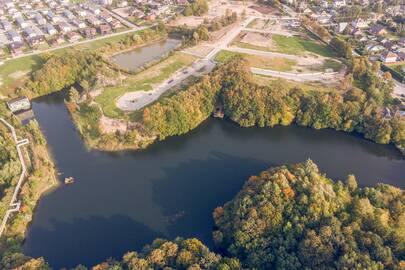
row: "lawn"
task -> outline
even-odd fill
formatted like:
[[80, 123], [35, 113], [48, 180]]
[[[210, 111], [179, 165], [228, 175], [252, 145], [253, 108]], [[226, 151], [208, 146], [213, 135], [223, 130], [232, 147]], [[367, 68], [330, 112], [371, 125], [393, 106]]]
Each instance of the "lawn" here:
[[274, 47], [263, 47], [248, 43], [244, 43], [236, 40], [233, 44], [239, 47], [257, 50], [266, 51], [270, 51], [294, 55], [304, 55], [310, 53], [318, 55], [325, 57], [335, 57], [336, 55], [334, 51], [325, 45], [314, 40], [308, 38], [308, 39], [302, 37], [296, 36], [289, 37], [277, 34], [273, 34], [272, 39], [274, 43]]
[[263, 86], [276, 87], [280, 87], [286, 89], [299, 88], [306, 92], [306, 93], [310, 94], [314, 92], [329, 92], [338, 91], [337, 88], [325, 85], [319, 82], [304, 82], [306, 83], [292, 81], [280, 78], [278, 78], [267, 76], [257, 75], [253, 75], [253, 80], [258, 84]]
[[274, 34], [272, 38], [276, 45], [276, 50], [283, 53], [289, 54], [302, 55], [309, 52], [326, 57], [331, 57], [336, 56], [334, 52], [324, 44], [321, 44], [313, 40], [300, 37], [296, 36], [290, 37]]
[[278, 71], [289, 71], [293, 70], [293, 67], [297, 64], [296, 61], [289, 59], [278, 57], [270, 57], [254, 55], [247, 54], [222, 50], [217, 55], [215, 58], [216, 61], [221, 62], [227, 62], [232, 58], [236, 56], [241, 56], [245, 58], [249, 63], [253, 67]]
[[38, 55], [34, 55], [32, 56], [28, 56], [7, 61], [0, 65], [0, 94], [5, 96], [10, 95], [15, 87], [19, 85], [19, 83], [25, 79], [31, 72], [39, 68], [40, 64], [41, 66], [42, 58]]
[[172, 56], [153, 66], [141, 72], [126, 79], [121, 86], [109, 87], [104, 89], [100, 95], [96, 97], [96, 101], [101, 107], [105, 115], [112, 118], [118, 118], [122, 119], [127, 117], [125, 113], [116, 107], [116, 100], [126, 92], [142, 91], [147, 91], [152, 90], [154, 84], [160, 83], [167, 79], [172, 74], [184, 67], [189, 65], [196, 60], [196, 57], [181, 53], [177, 53]]

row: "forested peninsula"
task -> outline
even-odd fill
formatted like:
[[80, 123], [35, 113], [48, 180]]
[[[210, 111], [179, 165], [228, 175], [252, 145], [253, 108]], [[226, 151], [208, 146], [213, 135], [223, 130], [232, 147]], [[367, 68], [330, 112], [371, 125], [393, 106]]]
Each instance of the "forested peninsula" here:
[[[302, 163], [271, 168], [249, 178], [240, 192], [230, 201], [223, 206], [216, 208], [213, 213], [215, 224], [212, 232], [216, 251], [211, 251], [197, 239], [186, 239], [178, 238], [171, 241], [158, 239], [138, 252], [129, 252], [120, 260], [110, 259], [93, 267], [94, 270], [114, 270], [185, 269], [189, 270], [206, 269], [236, 270], [249, 269], [399, 269], [405, 268], [405, 196], [403, 190], [382, 183], [374, 187], [358, 188], [355, 176], [349, 175], [345, 181], [334, 181], [321, 173], [312, 161], [308, 161]], [[11, 253], [3, 256], [0, 267], [4, 269], [51, 269], [43, 259], [27, 259]], [[88, 269], [80, 265], [72, 269], [81, 270]]]
[[138, 119], [133, 124], [130, 131], [123, 133], [102, 133], [99, 124], [102, 113], [96, 105], [90, 100], [81, 103], [77, 103], [71, 100], [67, 104], [78, 129], [90, 147], [105, 150], [135, 149], [143, 148], [157, 140], [162, 140], [167, 137], [184, 134], [197, 127], [212, 114], [216, 105], [222, 106], [226, 117], [244, 127], [258, 126], [263, 127], [272, 127], [278, 125], [289, 125], [293, 124], [318, 129], [328, 128], [348, 132], [359, 132], [366, 138], [382, 144], [394, 144], [401, 150], [405, 149], [405, 120], [398, 115], [387, 117], [383, 112], [388, 108], [394, 112], [396, 107], [395, 100], [391, 99], [392, 81], [377, 77], [376, 72], [370, 63], [364, 59], [355, 59], [350, 68], [351, 72], [346, 76], [348, 81], [355, 81], [364, 87], [354, 87], [349, 83], [345, 92], [327, 92], [309, 91], [296, 87], [290, 89], [282, 85], [272, 87], [259, 85], [253, 81], [249, 66], [243, 58], [235, 58], [202, 78], [196, 83], [167, 97], [163, 98], [141, 110]]

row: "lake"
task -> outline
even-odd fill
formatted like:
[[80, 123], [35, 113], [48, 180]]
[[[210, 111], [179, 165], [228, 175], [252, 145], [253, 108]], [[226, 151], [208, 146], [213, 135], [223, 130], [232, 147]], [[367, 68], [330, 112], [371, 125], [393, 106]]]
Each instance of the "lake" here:
[[163, 41], [154, 43], [149, 45], [115, 55], [111, 57], [111, 61], [116, 64], [120, 67], [130, 71], [134, 71], [148, 63], [157, 60], [161, 58], [161, 56], [175, 49], [179, 45], [181, 44], [181, 40], [169, 38]]
[[34, 257], [43, 256], [54, 268], [75, 266], [80, 263], [89, 266], [100, 262], [110, 257], [121, 258], [126, 251], [137, 250], [157, 237], [172, 239], [178, 236], [200, 238], [207, 246], [212, 247], [211, 233], [213, 224], [212, 213], [213, 209], [233, 198], [250, 175], [254, 175], [271, 166], [301, 162], [311, 158], [317, 163], [321, 171], [334, 179], [345, 179], [347, 174], [355, 174], [360, 185], [372, 186], [381, 181], [405, 188], [405, 160], [394, 146], [379, 145], [355, 135], [329, 130], [314, 130], [294, 126], [270, 128], [242, 128], [226, 120], [210, 119], [187, 135], [169, 138], [165, 141], [156, 143], [145, 150], [114, 153], [87, 150], [69, 117], [61, 93], [37, 99], [33, 103], [33, 110], [48, 141], [50, 150], [61, 173], [61, 179], [72, 175], [77, 181], [71, 185], [61, 185], [41, 199], [37, 208], [23, 248], [26, 254]]

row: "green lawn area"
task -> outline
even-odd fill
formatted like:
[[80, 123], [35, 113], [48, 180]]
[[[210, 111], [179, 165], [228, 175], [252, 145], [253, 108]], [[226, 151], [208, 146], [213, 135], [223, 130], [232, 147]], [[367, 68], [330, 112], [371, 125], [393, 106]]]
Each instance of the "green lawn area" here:
[[189, 65], [196, 60], [196, 57], [181, 53], [177, 53], [172, 56], [153, 66], [137, 74], [130, 77], [120, 86], [105, 88], [101, 94], [94, 99], [101, 107], [105, 115], [112, 118], [126, 118], [131, 115], [126, 115], [124, 112], [117, 108], [115, 103], [118, 98], [127, 92], [132, 92], [141, 90], [146, 91], [152, 90], [153, 85], [164, 81], [172, 74], [184, 67]]
[[277, 34], [273, 34], [272, 39], [274, 43], [274, 47], [263, 47], [248, 43], [244, 43], [236, 40], [233, 44], [236, 46], [244, 48], [265, 51], [270, 51], [288, 54], [295, 55], [304, 55], [310, 53], [327, 57], [335, 57], [336, 55], [334, 51], [323, 44], [311, 39], [307, 39], [302, 37], [296, 36], [289, 37]]
[[296, 61], [290, 59], [278, 57], [270, 57], [254, 55], [241, 53], [222, 50], [216, 55], [215, 60], [219, 62], [227, 62], [232, 58], [236, 56], [241, 56], [245, 58], [249, 63], [253, 67], [273, 70], [280, 71], [289, 71], [293, 70], [293, 67], [297, 64]]
[[336, 54], [329, 48], [325, 45], [310, 39], [305, 39], [301, 37], [294, 36], [290, 37], [274, 34], [272, 38], [276, 45], [278, 51], [289, 54], [293, 54], [300, 55], [304, 54], [308, 52], [320, 55], [326, 57], [332, 57]]
[[34, 56], [29, 56], [15, 59], [4, 62], [0, 67], [0, 91], [1, 95], [8, 95], [12, 93], [12, 89], [17, 86], [19, 81], [21, 81], [34, 70], [36, 70], [41, 64], [41, 57], [38, 55], [32, 55]]
[[324, 85], [324, 84], [317, 82], [309, 82], [303, 83], [287, 80], [285, 79], [259, 75], [253, 75], [253, 79], [257, 84], [265, 86], [274, 87], [279, 87], [287, 89], [298, 88], [302, 89], [304, 91], [309, 94], [310, 94], [314, 92], [329, 92], [338, 91], [336, 88]]

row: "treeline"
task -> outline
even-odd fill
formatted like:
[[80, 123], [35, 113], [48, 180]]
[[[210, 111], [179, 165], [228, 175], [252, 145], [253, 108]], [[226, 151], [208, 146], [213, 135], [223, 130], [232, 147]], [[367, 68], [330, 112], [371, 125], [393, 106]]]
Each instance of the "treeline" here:
[[[30, 121], [28, 125], [22, 126], [19, 120], [13, 117], [3, 102], [0, 106], [0, 115], [13, 125], [19, 138], [28, 138], [29, 144], [23, 147], [22, 151], [27, 167], [27, 173], [26, 178], [23, 183], [18, 197], [21, 203], [20, 211], [12, 215], [3, 234], [0, 239], [0, 269], [17, 269], [13, 267], [9, 267], [10, 263], [27, 266], [19, 269], [43, 269], [39, 267], [44, 261], [41, 259], [33, 259], [24, 255], [21, 248], [25, 235], [27, 227], [31, 221], [34, 209], [41, 195], [56, 183], [54, 164], [48, 155], [46, 141], [40, 130], [38, 123], [35, 121]], [[4, 216], [4, 211], [7, 209], [21, 170], [20, 162], [16, 152], [15, 143], [10, 136], [10, 131], [3, 127], [3, 123], [0, 123], [0, 171], [1, 191], [0, 196], [1, 208], [0, 219], [2, 220]]]
[[207, 13], [209, 8], [208, 6], [208, 2], [205, 0], [196, 0], [191, 3], [192, 4], [187, 3], [183, 11], [183, 15], [186, 16], [190, 16], [194, 15], [195, 16], [199, 16], [203, 15]]
[[184, 46], [188, 46], [195, 45], [201, 41], [207, 41], [211, 38], [209, 32], [217, 31], [224, 27], [236, 22], [238, 18], [237, 13], [227, 10], [225, 14], [220, 17], [213, 20], [212, 21], [204, 20], [202, 24], [197, 27], [190, 27], [186, 25], [182, 26], [173, 27], [170, 29], [170, 33], [179, 35], [182, 37]]
[[[297, 124], [317, 129], [328, 128], [350, 132], [354, 131], [362, 133], [367, 138], [382, 144], [393, 143], [403, 150], [405, 147], [405, 121], [398, 116], [388, 116], [383, 113], [385, 105], [393, 111], [393, 107], [387, 103], [390, 99], [392, 88], [389, 81], [373, 78], [365, 91], [354, 87], [342, 94], [335, 92], [329, 93], [312, 91], [308, 92], [298, 88], [288, 89], [282, 86], [274, 87], [260, 86], [252, 81], [248, 64], [245, 60], [237, 58], [203, 78], [200, 82], [183, 91], [144, 109], [143, 116], [143, 122], [146, 128], [160, 139], [170, 136], [183, 134], [196, 127], [212, 113], [215, 103], [219, 102], [223, 104], [225, 115], [242, 126], [246, 127], [255, 126], [268, 126]], [[355, 71], [356, 76], [367, 76]]]
[[166, 29], [162, 23], [160, 22], [156, 27], [150, 28], [135, 32], [136, 33], [126, 35], [122, 38], [117, 41], [107, 43], [97, 50], [95, 50], [103, 55], [111, 55], [117, 52], [130, 49], [139, 46], [160, 40], [166, 38], [167, 34]]
[[318, 171], [317, 165], [310, 161], [290, 166], [283, 166], [267, 170], [256, 176], [252, 176], [232, 201], [216, 209], [213, 214], [216, 228], [213, 234], [217, 247], [226, 250], [227, 254], [240, 259], [243, 266], [252, 269], [399, 269], [403, 269], [405, 262], [405, 238], [403, 231], [405, 224], [405, 195], [402, 190], [386, 184], [380, 184], [373, 188], [359, 188], [353, 175], [348, 176], [345, 183], [339, 181], [335, 182]]
[[102, 57], [98, 54], [93, 52], [85, 51], [71, 50], [62, 55], [50, 55], [46, 57], [44, 63], [40, 69], [32, 73], [30, 80], [21, 88], [18, 91], [20, 95], [25, 95], [29, 97], [33, 97], [45, 95], [62, 89], [77, 83], [89, 86], [93, 85], [97, 79], [97, 75], [108, 70]]

